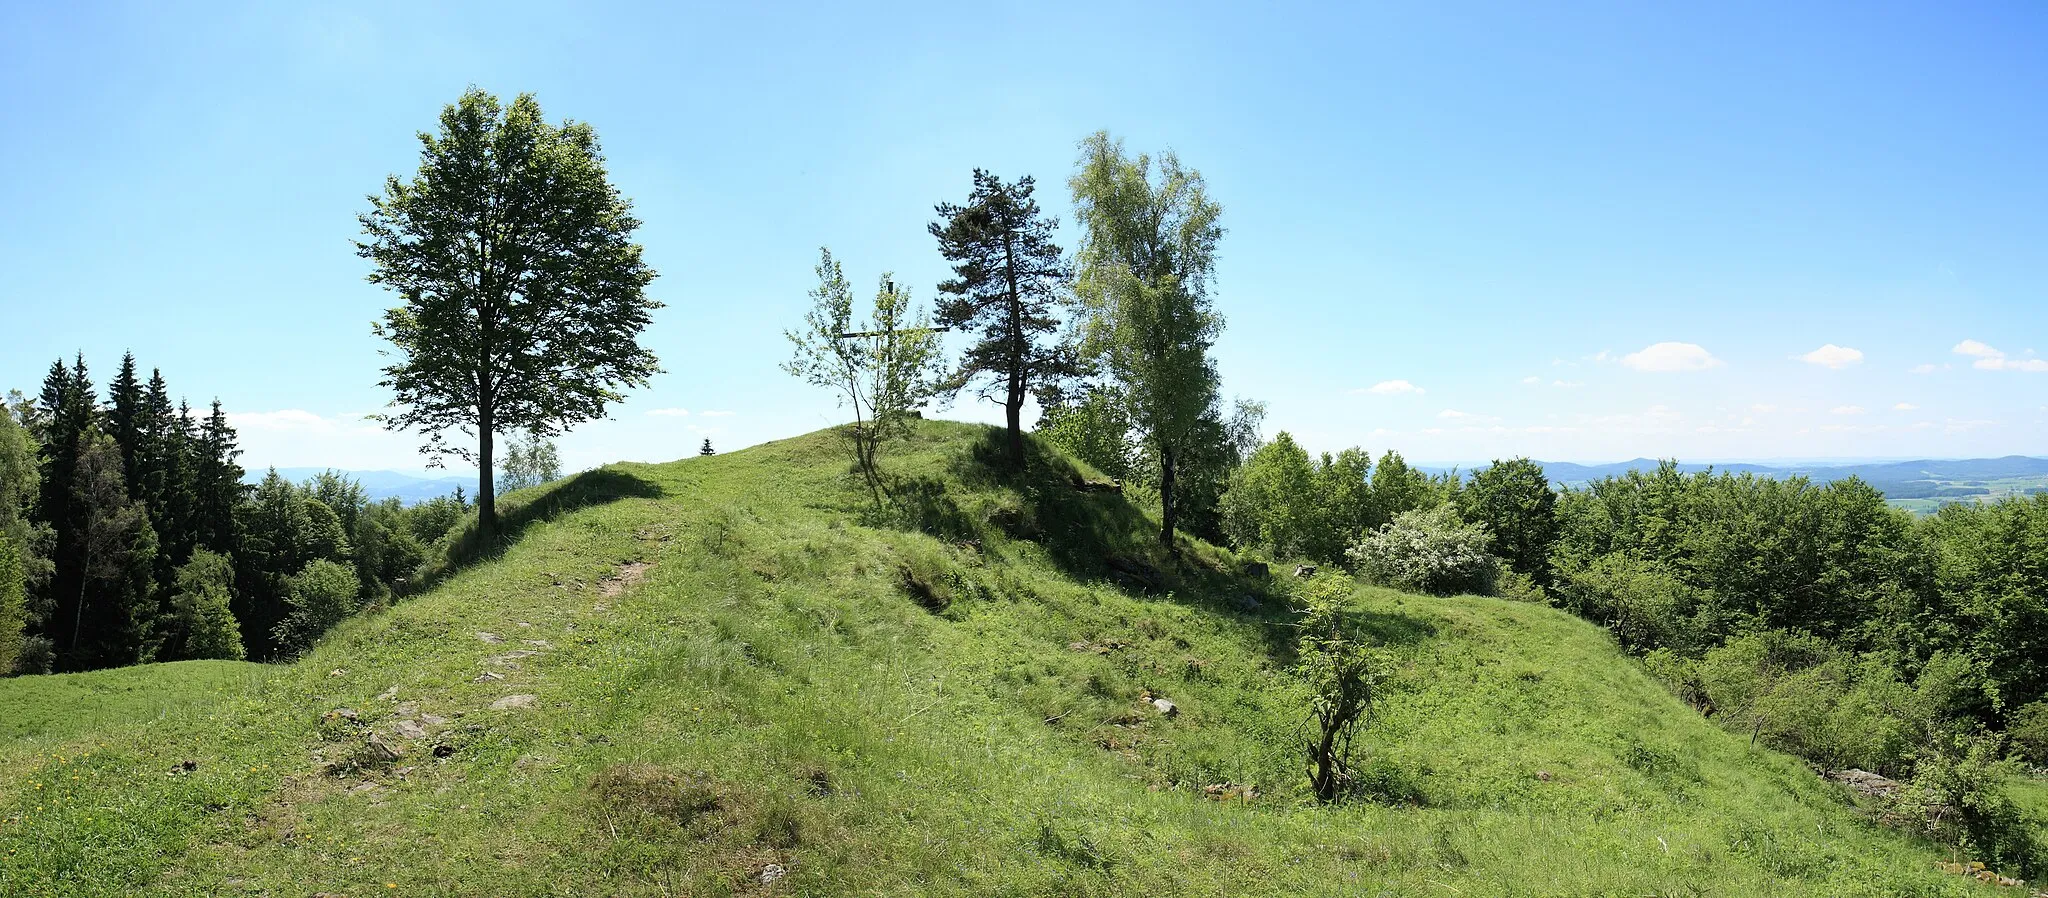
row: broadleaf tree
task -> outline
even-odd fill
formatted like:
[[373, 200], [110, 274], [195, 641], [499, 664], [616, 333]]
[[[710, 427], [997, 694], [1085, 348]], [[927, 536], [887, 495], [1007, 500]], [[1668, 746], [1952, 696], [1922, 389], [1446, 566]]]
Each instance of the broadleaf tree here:
[[1012, 468], [1021, 470], [1026, 460], [1021, 415], [1027, 395], [1045, 380], [1072, 376], [1078, 367], [1072, 345], [1052, 337], [1061, 325], [1058, 310], [1070, 280], [1070, 268], [1053, 238], [1059, 221], [1044, 214], [1033, 197], [1035, 182], [1029, 175], [1008, 183], [992, 173], [976, 168], [973, 188], [965, 205], [940, 203], [928, 231], [937, 239], [941, 254], [953, 265], [954, 277], [940, 284], [935, 318], [942, 326], [969, 331], [973, 335], [947, 385], [957, 391], [976, 380], [985, 380], [981, 395], [1004, 406], [1008, 460]]
[[[656, 273], [643, 261], [630, 204], [609, 181], [595, 132], [587, 123], [548, 124], [530, 93], [507, 104], [474, 87], [440, 113], [439, 134], [421, 133], [421, 166], [409, 182], [392, 175], [360, 219], [364, 235], [356, 251], [375, 265], [368, 279], [403, 297], [372, 329], [391, 342], [395, 363], [385, 368], [382, 384], [395, 392], [391, 411], [381, 417], [390, 430], [419, 430], [434, 464], [452, 454], [479, 467], [477, 503], [482, 532], [496, 531], [494, 441], [497, 434], [523, 430], [546, 438], [603, 415], [625, 388], [643, 386], [658, 369], [655, 357], [637, 339], [661, 304], [645, 294]], [[450, 430], [473, 438], [474, 446], [451, 444]]]
[[1210, 298], [1216, 248], [1222, 234], [1219, 205], [1209, 199], [1200, 172], [1183, 166], [1175, 154], [1129, 156], [1119, 141], [1099, 131], [1082, 142], [1078, 169], [1070, 181], [1082, 234], [1075, 282], [1078, 294], [1093, 313], [1088, 342], [1128, 401], [1133, 426], [1156, 458], [1161, 508], [1160, 538], [1169, 553], [1178, 553], [1174, 535], [1180, 514], [1176, 483], [1193, 445], [1221, 415], [1217, 373], [1208, 351], [1223, 326]]
[[882, 276], [872, 312], [866, 320], [855, 323], [851, 286], [829, 249], [821, 249], [816, 272], [820, 284], [809, 293], [813, 303], [801, 328], [784, 332], [795, 350], [783, 370], [813, 385], [836, 391], [842, 405], [850, 405], [857, 417], [850, 430], [858, 466], [878, 507], [885, 493], [877, 461], [882, 443], [907, 428], [910, 417], [938, 393], [941, 363], [938, 337], [926, 318], [914, 311], [908, 291], [897, 287], [888, 273]]

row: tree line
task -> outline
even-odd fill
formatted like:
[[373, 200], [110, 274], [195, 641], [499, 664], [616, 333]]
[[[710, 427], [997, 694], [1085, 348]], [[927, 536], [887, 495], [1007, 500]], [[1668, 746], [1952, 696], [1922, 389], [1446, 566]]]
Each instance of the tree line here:
[[[0, 417], [0, 674], [84, 670], [157, 661], [288, 657], [306, 648], [330, 627], [367, 606], [403, 593], [418, 569], [473, 507], [461, 492], [408, 507], [393, 499], [371, 501], [358, 482], [330, 470], [296, 485], [272, 470], [255, 485], [245, 483], [237, 435], [217, 399], [203, 417], [178, 400], [158, 369], [145, 382], [130, 353], [101, 398], [83, 357], [53, 363], [36, 399], [14, 393]], [[532, 436], [518, 442], [502, 484], [516, 490], [560, 475], [551, 442]]]
[[1222, 501], [1225, 533], [1241, 550], [1347, 567], [1380, 584], [1436, 594], [1479, 593], [1553, 604], [1608, 627], [1615, 639], [1696, 709], [1753, 741], [1799, 755], [1828, 770], [1859, 768], [1905, 781], [1902, 802], [1930, 812], [1904, 815], [1989, 862], [2028, 867], [2048, 861], [1999, 784], [2022, 763], [2048, 766], [2048, 495], [1951, 505], [1922, 518], [1888, 505], [1882, 492], [1853, 477], [1822, 484], [1748, 474], [1682, 473], [1673, 462], [1572, 488], [1554, 489], [1538, 464], [1524, 458], [1498, 462], [1471, 475], [1423, 476], [1390, 452], [1374, 467], [1360, 449], [1313, 458], [1283, 432], [1231, 473]]

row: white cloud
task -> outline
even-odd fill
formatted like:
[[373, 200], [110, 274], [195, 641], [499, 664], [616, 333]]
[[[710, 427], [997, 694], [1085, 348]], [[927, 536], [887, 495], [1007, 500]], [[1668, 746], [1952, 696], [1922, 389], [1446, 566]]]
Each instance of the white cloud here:
[[1559, 379], [1552, 382], [1552, 387], [1565, 388], [1571, 388], [1583, 386], [1583, 381], [1567, 381]]
[[733, 410], [707, 410], [699, 413], [702, 417], [730, 417], [736, 414]]
[[1955, 346], [1952, 351], [1958, 354], [1974, 357], [1973, 367], [1985, 370], [2003, 370], [2029, 372], [2048, 372], [2048, 360], [2036, 358], [2008, 358], [2005, 353], [1979, 341], [1966, 339]]
[[1796, 359], [1812, 364], [1838, 370], [1861, 362], [1864, 357], [1862, 351], [1852, 348], [1839, 346], [1829, 343], [1803, 355], [1795, 356]]
[[1671, 372], [1703, 370], [1719, 366], [1723, 363], [1698, 344], [1667, 341], [1653, 344], [1641, 350], [1621, 357], [1621, 364], [1635, 370], [1647, 372]]
[[684, 417], [690, 414], [689, 410], [685, 408], [676, 407], [674, 408], [659, 408], [647, 410], [645, 414], [651, 416], [678, 417]]
[[1521, 378], [1521, 383], [1532, 385], [1541, 383], [1542, 379], [1537, 376], [1532, 375]]
[[1778, 407], [1776, 405], [1764, 403], [1758, 403], [1751, 406], [1751, 410], [1755, 412], [1768, 414], [1777, 411]]
[[1913, 411], [1918, 409], [1917, 405], [1905, 402], [1901, 402], [1894, 405], [1893, 408], [1896, 411]]
[[1865, 413], [1866, 409], [1857, 405], [1845, 405], [1832, 408], [1831, 413], [1837, 415], [1860, 415]]
[[1379, 382], [1371, 387], [1353, 391], [1380, 395], [1417, 394], [1423, 394], [1427, 391], [1404, 379], [1398, 379]]
[[1438, 413], [1437, 417], [1445, 419], [1466, 419], [1478, 417], [1475, 415], [1461, 411], [1447, 408]]

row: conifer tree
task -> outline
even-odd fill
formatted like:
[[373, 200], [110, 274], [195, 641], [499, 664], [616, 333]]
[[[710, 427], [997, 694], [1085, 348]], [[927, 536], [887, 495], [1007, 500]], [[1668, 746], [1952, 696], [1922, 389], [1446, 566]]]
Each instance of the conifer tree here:
[[941, 255], [954, 265], [954, 278], [941, 283], [935, 318], [941, 326], [973, 331], [975, 337], [946, 386], [957, 391], [977, 379], [987, 380], [981, 395], [1001, 404], [1005, 411], [1008, 460], [1013, 469], [1021, 470], [1025, 461], [1021, 412], [1027, 395], [1045, 381], [1069, 377], [1078, 369], [1072, 348], [1049, 338], [1060, 325], [1055, 311], [1071, 275], [1061, 250], [1053, 241], [1058, 220], [1044, 215], [1033, 197], [1034, 179], [1028, 176], [1007, 184], [994, 174], [977, 168], [973, 174], [973, 189], [965, 205], [939, 204], [928, 230], [938, 241]]
[[699, 454], [702, 456], [710, 456], [715, 454], [712, 444], [709, 438], [705, 438], [702, 443]]
[[299, 489], [279, 475], [273, 467], [238, 511], [237, 530], [241, 537], [241, 549], [235, 556], [236, 570], [235, 611], [250, 658], [267, 659], [275, 655], [274, 630], [287, 612], [288, 579], [317, 557], [309, 549], [311, 524], [307, 512], [308, 506]]
[[248, 490], [243, 483], [244, 472], [237, 459], [242, 453], [237, 444], [237, 435], [227, 422], [220, 400], [212, 402], [211, 412], [201, 428], [193, 458], [194, 467], [193, 526], [195, 544], [224, 555], [235, 555], [238, 550], [238, 532], [237, 513]]
[[144, 455], [145, 399], [142, 385], [138, 378], [137, 366], [132, 352], [124, 353], [116, 378], [109, 385], [106, 429], [119, 448], [125, 481], [132, 496], [139, 499], [144, 491], [140, 471]]
[[99, 412], [86, 366], [80, 353], [68, 369], [61, 360], [54, 362], [45, 379], [39, 401], [41, 478], [36, 515], [52, 529], [50, 557], [51, 571], [35, 604], [53, 616], [45, 620], [43, 632], [53, 644], [63, 645], [61, 622], [54, 617], [58, 603], [68, 596], [77, 596], [82, 584], [84, 560], [79, 550], [78, 529], [79, 516], [74, 487], [81, 447], [88, 445], [87, 434], [96, 430]]
[[82, 436], [72, 483], [73, 526], [67, 536], [79, 561], [75, 594], [59, 596], [54, 629], [60, 636], [60, 663], [67, 670], [84, 670], [149, 661], [153, 653], [150, 641], [155, 615], [153, 567], [158, 544], [141, 503], [129, 497], [122, 474], [120, 452], [113, 438], [93, 427]]

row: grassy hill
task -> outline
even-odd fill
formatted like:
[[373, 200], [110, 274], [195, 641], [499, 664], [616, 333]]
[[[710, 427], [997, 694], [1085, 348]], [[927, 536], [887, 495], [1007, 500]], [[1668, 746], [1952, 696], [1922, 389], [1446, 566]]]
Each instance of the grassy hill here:
[[[551, 896], [622, 895], [2001, 895], [1934, 868], [1945, 854], [1866, 823], [1841, 793], [1786, 756], [1754, 750], [1695, 716], [1619, 654], [1603, 631], [1548, 608], [1477, 598], [1438, 599], [1361, 588], [1358, 620], [1403, 654], [1398, 683], [1363, 740], [1369, 795], [1329, 809], [1306, 803], [1298, 749], [1304, 697], [1281, 674], [1292, 637], [1283, 599], [1216, 548], [1198, 544], [1147, 588], [1151, 523], [1118, 495], [1073, 490], [1067, 462], [1043, 458], [1021, 483], [991, 477], [985, 429], [933, 421], [895, 449], [889, 468], [897, 513], [879, 518], [829, 432], [666, 465], [616, 465], [512, 497], [508, 521], [517, 539], [493, 558], [458, 557], [429, 594], [346, 624], [298, 664], [268, 668], [175, 665], [0, 683], [0, 895]], [[83, 706], [71, 721], [15, 724], [28, 709]], [[1161, 715], [1145, 696], [1168, 697], [1179, 713]]]

